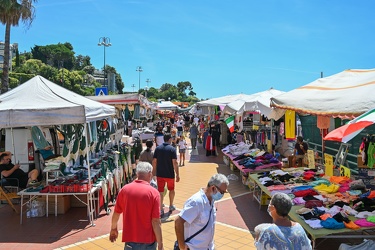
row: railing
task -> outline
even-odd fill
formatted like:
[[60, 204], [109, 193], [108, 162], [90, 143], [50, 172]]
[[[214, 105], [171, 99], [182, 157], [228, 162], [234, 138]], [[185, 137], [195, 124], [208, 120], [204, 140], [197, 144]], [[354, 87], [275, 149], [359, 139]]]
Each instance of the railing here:
[[[353, 174], [358, 174], [357, 165], [357, 155], [356, 155], [349, 153], [348, 152], [345, 162], [350, 169]], [[322, 146], [323, 145], [308, 141], [310, 142], [308, 142], [310, 150], [312, 148], [317, 150], [320, 156], [322, 156], [322, 157], [324, 161], [324, 155], [322, 155]], [[332, 151], [334, 153], [330, 153], [334, 158], [335, 159], [338, 152], [338, 149], [325, 146], [325, 153]]]

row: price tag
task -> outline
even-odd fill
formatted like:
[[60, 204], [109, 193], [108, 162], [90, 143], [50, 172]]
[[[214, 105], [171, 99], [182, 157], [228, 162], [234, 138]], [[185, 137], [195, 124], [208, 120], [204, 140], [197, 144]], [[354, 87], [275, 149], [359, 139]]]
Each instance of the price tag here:
[[315, 160], [314, 151], [312, 150], [307, 150], [308, 162], [308, 164], [309, 168], [314, 169], [315, 167]]
[[340, 176], [345, 176], [349, 178], [350, 178], [351, 171], [350, 170], [350, 169], [342, 165], [340, 165]]
[[329, 154], [325, 153], [324, 155], [325, 175], [329, 176], [333, 176], [333, 156]]

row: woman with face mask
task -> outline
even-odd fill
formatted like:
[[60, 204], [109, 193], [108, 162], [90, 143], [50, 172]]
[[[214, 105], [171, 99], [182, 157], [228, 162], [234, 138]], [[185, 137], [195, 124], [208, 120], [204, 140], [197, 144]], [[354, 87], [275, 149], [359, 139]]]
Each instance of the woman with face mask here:
[[281, 193], [275, 193], [273, 196], [267, 209], [268, 213], [272, 217], [273, 223], [264, 223], [255, 227], [255, 245], [258, 250], [277, 249], [290, 249], [311, 250], [312, 248], [310, 239], [307, 236], [303, 228], [299, 223], [289, 220], [288, 215], [292, 207], [292, 200], [287, 194]]
[[183, 209], [175, 219], [175, 228], [179, 249], [188, 249], [192, 250], [197, 249], [215, 249], [214, 242], [213, 243], [216, 217], [216, 209], [214, 203], [222, 198], [226, 192], [229, 182], [226, 176], [222, 174], [215, 174], [210, 179], [207, 186], [189, 198], [184, 205]]

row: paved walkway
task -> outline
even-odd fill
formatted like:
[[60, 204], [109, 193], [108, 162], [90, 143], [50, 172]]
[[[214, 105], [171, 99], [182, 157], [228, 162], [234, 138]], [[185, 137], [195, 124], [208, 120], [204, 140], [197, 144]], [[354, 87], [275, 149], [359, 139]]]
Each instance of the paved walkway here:
[[[99, 216], [95, 221], [96, 226], [92, 227], [88, 222], [85, 208], [71, 208], [63, 215], [27, 219], [24, 214], [24, 223], [19, 225], [19, 215], [12, 210], [9, 205], [0, 205], [0, 249], [28, 250], [55, 249], [123, 249], [125, 244], [119, 240], [113, 243], [108, 240], [112, 214], [108, 215], [102, 210]], [[252, 235], [251, 233], [255, 226], [261, 223], [271, 222], [271, 217], [267, 214], [265, 205], [260, 211], [258, 204], [254, 202], [248, 188], [242, 184], [240, 178], [235, 181], [230, 181], [227, 194], [217, 204], [217, 224], [215, 234], [216, 249], [255, 249]], [[239, 177], [239, 172], [233, 172], [223, 163], [222, 154], [216, 157], [211, 156], [206, 157], [203, 149], [200, 144], [196, 150], [187, 150], [185, 166], [180, 168], [181, 181], [176, 186], [176, 193], [175, 204], [177, 209], [169, 219], [162, 224], [164, 246], [166, 250], [171, 249], [176, 238], [174, 231], [174, 218], [188, 198], [202, 187], [206, 186], [209, 179], [214, 173], [222, 173], [226, 175], [234, 174]], [[346, 242], [349, 239], [318, 241], [318, 250], [337, 249], [341, 241]], [[168, 197], [163, 203], [169, 204]], [[122, 229], [121, 222], [118, 229]]]
[[[236, 181], [230, 181], [228, 192], [221, 201], [217, 202], [217, 225], [215, 233], [215, 244], [218, 249], [255, 249], [253, 242], [253, 237], [248, 229], [246, 221], [241, 218], [241, 214], [237, 211], [235, 201], [242, 203], [248, 202], [249, 194], [248, 188], [241, 183], [240, 178]], [[228, 167], [222, 164], [222, 155], [206, 157], [204, 149], [199, 147], [195, 150], [189, 150], [186, 155], [187, 159], [184, 167], [180, 167], [180, 174], [181, 178], [180, 182], [176, 184], [176, 193], [175, 204], [178, 211], [182, 209], [185, 201], [202, 187], [206, 186], [209, 179], [214, 173], [222, 173], [226, 175], [233, 174]], [[116, 243], [111, 243], [108, 239], [108, 234], [92, 239], [83, 241], [59, 248], [60, 249], [123, 249], [124, 243], [121, 242], [121, 235]], [[174, 230], [174, 219], [177, 213], [176, 211], [166, 222], [162, 223], [163, 241], [165, 249], [171, 249], [176, 238]], [[170, 204], [167, 196], [163, 203]], [[227, 213], [229, 208], [232, 213]], [[240, 177], [237, 171], [236, 176]]]

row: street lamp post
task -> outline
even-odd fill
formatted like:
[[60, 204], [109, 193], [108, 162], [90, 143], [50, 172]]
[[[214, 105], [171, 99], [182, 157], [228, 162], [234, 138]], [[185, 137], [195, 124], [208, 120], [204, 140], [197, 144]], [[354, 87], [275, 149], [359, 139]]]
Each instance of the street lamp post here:
[[143, 70], [141, 66], [137, 66], [136, 71], [140, 72], [139, 73], [139, 87], [138, 92], [140, 89], [140, 75]]
[[152, 81], [150, 79], [146, 79], [146, 82], [147, 84], [145, 88], [145, 96], [147, 99], [147, 94], [149, 83]]
[[106, 86], [106, 77], [105, 68], [106, 62], [105, 64], [106, 56], [106, 47], [112, 46], [111, 45], [110, 38], [108, 37], [100, 37], [99, 39], [98, 46], [103, 46], [104, 48], [104, 65], [103, 69], [104, 81], [104, 86]]

